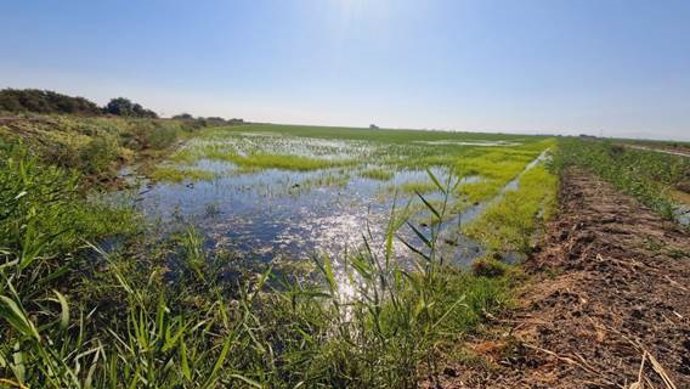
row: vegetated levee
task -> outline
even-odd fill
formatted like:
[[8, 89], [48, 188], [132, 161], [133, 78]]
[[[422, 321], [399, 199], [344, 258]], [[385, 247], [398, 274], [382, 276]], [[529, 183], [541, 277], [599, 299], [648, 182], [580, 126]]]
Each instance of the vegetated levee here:
[[[149, 218], [150, 208], [138, 208], [83, 189], [85, 171], [78, 165], [65, 167], [43, 155], [30, 121], [22, 124], [22, 144], [12, 136], [2, 137], [0, 168], [0, 320], [0, 376], [2, 385], [48, 387], [415, 387], [421, 375], [435, 370], [441, 349], [462, 339], [489, 315], [508, 304], [517, 270], [495, 259], [510, 252], [526, 252], [532, 248], [519, 234], [533, 235], [552, 205], [556, 180], [541, 163], [525, 171], [526, 166], [554, 143], [550, 139], [449, 133], [270, 126], [244, 126], [191, 133], [191, 141], [171, 155], [150, 194], [167, 185], [186, 190], [199, 204], [199, 214], [185, 209]], [[271, 257], [269, 249], [255, 266], [247, 265], [251, 252], [227, 241], [251, 239], [251, 235], [219, 239], [199, 220], [230, 217], [223, 200], [243, 197], [235, 178], [245, 180], [254, 202], [279, 208], [269, 202], [337, 188], [342, 192], [360, 190], [351, 181], [365, 180], [377, 189], [363, 202], [382, 197], [378, 206], [387, 217], [371, 218], [372, 212], [354, 215], [355, 224], [347, 231], [358, 238], [347, 251], [312, 250], [312, 259]], [[451, 260], [466, 236], [479, 244], [486, 255], [472, 270], [455, 265]], [[482, 201], [488, 205], [470, 224], [447, 222]], [[222, 193], [218, 202], [200, 202], [203, 184]], [[154, 226], [158, 216], [170, 227], [158, 235]], [[520, 212], [501, 220], [501, 209], [519, 208]], [[417, 140], [462, 141], [420, 145]], [[294, 181], [274, 181], [294, 175], [305, 174]], [[303, 206], [318, 207], [318, 195]], [[342, 213], [349, 208], [333, 206], [331, 212]], [[259, 132], [279, 138], [264, 141]], [[478, 146], [476, 142], [510, 141]], [[517, 178], [520, 185], [505, 187]], [[113, 139], [122, 148], [123, 137]], [[235, 222], [223, 227], [231, 232]], [[267, 185], [254, 183], [269, 178]], [[412, 182], [407, 190], [399, 184]]]
[[533, 278], [517, 296], [518, 306], [499, 315], [482, 335], [462, 346], [465, 357], [447, 365], [444, 374], [429, 382], [445, 387], [481, 387], [504, 388], [524, 387], [567, 388], [599, 387], [608, 388], [690, 388], [690, 251], [690, 235], [687, 230], [663, 218], [631, 197], [620, 193], [611, 185], [592, 174], [570, 166], [562, 177], [560, 214], [548, 226], [548, 233], [540, 251], [525, 262], [525, 269]]
[[44, 163], [53, 165], [66, 169], [73, 169], [80, 172], [93, 187], [120, 187], [123, 183], [119, 178], [119, 168], [136, 164], [149, 164], [162, 158], [177, 144], [202, 127], [199, 123], [179, 120], [121, 117], [86, 117], [66, 115], [50, 115], [23, 114], [14, 116], [4, 115], [0, 118], [0, 139], [6, 142], [20, 142]]
[[559, 163], [563, 165], [577, 165], [594, 173], [611, 182], [620, 190], [635, 197], [645, 205], [651, 208], [664, 217], [670, 219], [675, 219], [684, 225], [690, 225], [690, 158], [660, 153], [650, 150], [643, 150], [631, 149], [606, 141], [585, 141], [573, 139], [562, 142]]

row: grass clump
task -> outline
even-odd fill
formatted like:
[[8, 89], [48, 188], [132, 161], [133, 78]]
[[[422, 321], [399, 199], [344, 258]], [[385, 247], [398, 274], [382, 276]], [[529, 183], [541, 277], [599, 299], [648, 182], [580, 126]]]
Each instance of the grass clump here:
[[434, 192], [438, 190], [438, 188], [433, 182], [429, 181], [407, 181], [397, 187], [404, 193], [413, 193], [411, 194], [417, 193], [426, 194]]
[[216, 178], [217, 174], [213, 172], [201, 169], [189, 168], [182, 168], [174, 166], [157, 166], [148, 176], [155, 181], [178, 183], [185, 181], [209, 181]]
[[94, 201], [86, 201], [81, 186], [81, 176], [76, 172], [42, 164], [27, 148], [19, 144], [4, 144], [0, 142], [0, 249], [0, 256], [5, 249], [17, 255], [11, 263], [25, 267], [42, 255], [49, 258], [83, 247], [85, 240], [96, 240], [108, 234], [122, 234], [131, 230], [131, 219], [135, 215], [127, 209], [115, 208]]
[[343, 171], [340, 172], [327, 172], [317, 177], [308, 179], [294, 185], [289, 189], [299, 191], [312, 189], [316, 187], [337, 187], [342, 188], [346, 187], [352, 177]]
[[360, 172], [360, 177], [376, 180], [383, 181], [387, 181], [391, 180], [394, 176], [393, 172], [389, 170], [381, 168], [370, 168], [372, 169], [367, 169]]

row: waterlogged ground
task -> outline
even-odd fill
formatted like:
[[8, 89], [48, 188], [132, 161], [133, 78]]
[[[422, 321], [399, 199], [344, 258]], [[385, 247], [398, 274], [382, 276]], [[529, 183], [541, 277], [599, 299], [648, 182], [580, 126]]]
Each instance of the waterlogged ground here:
[[[461, 233], [462, 227], [473, 221], [489, 205], [498, 201], [506, 191], [517, 190], [521, 174], [541, 162], [549, 145], [539, 138], [519, 137], [496, 138], [479, 135], [403, 131], [331, 129], [273, 126], [242, 126], [236, 128], [207, 131], [190, 140], [167, 160], [152, 171], [136, 197], [136, 205], [149, 219], [159, 222], [164, 234], [192, 224], [204, 234], [208, 248], [212, 250], [229, 250], [250, 261], [303, 260], [316, 255], [327, 255], [336, 263], [354, 250], [362, 249], [365, 237], [374, 250], [381, 248], [388, 231], [395, 230], [393, 249], [396, 260], [412, 264], [415, 255], [401, 240], [421, 249], [423, 242], [411, 227], [428, 237], [433, 224], [430, 211], [419, 195], [440, 211], [446, 203], [440, 243], [446, 260], [465, 265], [486, 252], [483, 244]], [[447, 197], [434, 181], [429, 171], [446, 190]], [[401, 222], [408, 219], [412, 227]]]
[[[404, 171], [396, 173], [388, 183], [362, 177], [337, 169], [303, 172], [269, 169], [246, 173], [230, 162], [216, 162], [202, 160], [194, 166], [217, 174], [216, 178], [204, 181], [175, 183], [156, 183], [142, 195], [139, 205], [147, 215], [169, 225], [181, 222], [191, 223], [206, 232], [213, 246], [233, 249], [249, 257], [267, 261], [277, 257], [303, 258], [317, 253], [325, 253], [335, 257], [359, 245], [368, 225], [375, 238], [382, 239], [394, 202], [400, 208], [405, 207], [408, 196], [395, 199], [388, 186], [427, 178], [424, 171]], [[430, 194], [431, 199], [439, 196]]]

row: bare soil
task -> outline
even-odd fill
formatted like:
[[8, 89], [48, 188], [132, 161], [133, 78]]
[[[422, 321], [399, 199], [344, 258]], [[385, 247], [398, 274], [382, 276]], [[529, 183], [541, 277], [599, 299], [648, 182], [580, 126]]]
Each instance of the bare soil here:
[[462, 353], [463, 358], [453, 357], [421, 386], [431, 388], [690, 388], [690, 233], [677, 225], [661, 218], [632, 198], [616, 191], [611, 185], [581, 171], [569, 171], [562, 177], [559, 214], [549, 226], [540, 249], [523, 266], [531, 278], [517, 294], [517, 307], [498, 317], [491, 317], [487, 330], [471, 339]]

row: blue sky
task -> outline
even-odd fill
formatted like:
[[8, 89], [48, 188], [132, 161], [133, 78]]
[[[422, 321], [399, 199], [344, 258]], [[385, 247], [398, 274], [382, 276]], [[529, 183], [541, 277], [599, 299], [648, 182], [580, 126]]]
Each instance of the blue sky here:
[[0, 87], [37, 87], [85, 96], [103, 104], [112, 96], [126, 96], [167, 116], [182, 112], [276, 122], [366, 126], [372, 122], [385, 127], [450, 129], [476, 131], [588, 133], [623, 136], [690, 139], [690, 1], [614, 0], [320, 0], [174, 1], [168, 0], [116, 1], [7, 0], [0, 3]]

